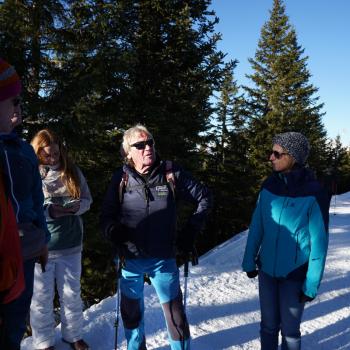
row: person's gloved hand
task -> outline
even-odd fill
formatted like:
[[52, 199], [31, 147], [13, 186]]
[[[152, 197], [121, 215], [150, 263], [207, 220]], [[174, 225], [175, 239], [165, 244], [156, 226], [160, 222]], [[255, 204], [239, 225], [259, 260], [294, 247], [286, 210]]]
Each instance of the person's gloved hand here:
[[299, 297], [299, 302], [302, 303], [310, 302], [314, 300], [315, 299], [306, 295], [301, 291]]
[[176, 245], [177, 251], [181, 254], [187, 254], [191, 253], [194, 249], [194, 240], [196, 233], [195, 229], [194, 229], [189, 225], [188, 225], [181, 231], [180, 231], [177, 237], [176, 241]]
[[110, 226], [106, 232], [106, 234], [107, 238], [113, 242], [116, 246], [119, 246], [129, 240], [128, 228], [124, 225], [120, 223], [116, 224], [114, 224]]
[[110, 226], [106, 232], [106, 236], [114, 245], [116, 249], [116, 253], [120, 256], [129, 256], [130, 254], [136, 257], [140, 254], [139, 248], [130, 240], [130, 236], [128, 227], [121, 223], [117, 223], [119, 224], [114, 224]]
[[250, 271], [246, 272], [248, 278], [255, 278], [258, 274], [258, 270], [252, 270], [254, 271]]
[[43, 273], [47, 270], [45, 270], [48, 260], [48, 249], [46, 244], [42, 251], [39, 257], [38, 258], [38, 263], [41, 265], [41, 269]]
[[118, 246], [120, 247], [120, 254], [122, 255], [127, 251], [130, 255], [130, 253], [135, 257], [139, 256], [140, 255], [140, 251], [137, 246], [133, 243], [129, 241], [122, 243], [122, 247]]

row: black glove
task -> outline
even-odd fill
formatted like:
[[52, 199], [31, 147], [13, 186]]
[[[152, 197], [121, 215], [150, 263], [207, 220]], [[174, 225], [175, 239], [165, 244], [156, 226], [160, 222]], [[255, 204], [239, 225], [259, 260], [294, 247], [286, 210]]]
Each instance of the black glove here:
[[258, 274], [258, 270], [252, 270], [254, 271], [250, 271], [246, 272], [248, 278], [255, 278]]
[[113, 242], [116, 246], [119, 246], [129, 240], [128, 228], [124, 225], [120, 223], [116, 224], [114, 224], [109, 227], [106, 233], [107, 238]]
[[191, 253], [194, 249], [194, 239], [196, 234], [195, 230], [190, 227], [192, 226], [187, 225], [179, 234], [176, 241], [176, 245], [177, 251], [181, 254], [187, 254]]
[[306, 295], [301, 291], [299, 297], [299, 302], [302, 303], [310, 302], [314, 300], [315, 299]]

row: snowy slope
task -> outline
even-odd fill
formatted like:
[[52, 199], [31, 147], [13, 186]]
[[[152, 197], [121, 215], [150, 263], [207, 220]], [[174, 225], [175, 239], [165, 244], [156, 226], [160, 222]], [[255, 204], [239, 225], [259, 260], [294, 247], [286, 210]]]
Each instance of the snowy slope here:
[[[259, 308], [257, 290], [257, 281], [248, 279], [241, 271], [240, 266], [248, 232], [243, 232], [201, 257], [199, 265], [190, 269], [190, 275], [188, 281], [188, 294], [187, 313], [190, 324], [193, 341], [192, 350], [255, 349], [259, 349]], [[325, 273], [317, 299], [307, 305], [302, 322], [303, 349], [319, 349], [330, 350], [350, 349], [350, 193], [336, 197], [336, 205], [333, 197], [330, 215], [330, 242]], [[114, 320], [115, 298], [109, 298], [85, 311], [84, 338], [90, 345], [92, 350], [111, 350], [114, 345]], [[145, 318], [148, 350], [168, 350], [166, 329], [159, 304], [151, 286], [145, 285], [145, 299], [146, 311]], [[56, 349], [61, 350], [68, 349], [68, 345], [61, 343], [59, 328], [57, 326], [56, 335], [57, 340]], [[125, 350], [126, 346], [121, 325], [119, 331], [119, 349]], [[22, 343], [21, 349], [31, 349], [31, 338], [27, 338]]]

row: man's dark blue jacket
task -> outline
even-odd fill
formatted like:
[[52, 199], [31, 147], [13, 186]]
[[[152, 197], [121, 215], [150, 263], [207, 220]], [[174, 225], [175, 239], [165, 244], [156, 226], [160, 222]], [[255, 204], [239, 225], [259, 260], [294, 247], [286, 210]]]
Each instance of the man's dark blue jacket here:
[[[148, 177], [143, 177], [128, 165], [118, 169], [113, 176], [102, 205], [101, 224], [104, 235], [108, 237], [108, 233], [113, 225], [117, 227], [121, 224], [127, 229], [128, 240], [136, 246], [139, 252], [138, 258], [173, 258], [175, 254], [176, 216], [177, 212], [176, 203], [172, 189], [166, 178], [166, 162], [157, 160], [155, 166]], [[211, 205], [211, 194], [207, 187], [194, 179], [176, 164], [172, 163], [172, 171], [175, 177], [175, 190], [176, 196], [195, 205], [196, 209], [189, 219], [187, 226], [197, 233], [202, 228], [209, 209]], [[128, 178], [122, 201], [119, 197], [119, 188], [123, 177], [123, 173], [127, 173]], [[137, 256], [126, 256], [132, 258]]]

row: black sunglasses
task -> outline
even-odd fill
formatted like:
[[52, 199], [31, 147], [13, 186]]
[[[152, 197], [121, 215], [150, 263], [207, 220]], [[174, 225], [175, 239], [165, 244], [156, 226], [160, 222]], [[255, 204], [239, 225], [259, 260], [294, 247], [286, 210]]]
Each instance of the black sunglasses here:
[[288, 155], [288, 153], [284, 152], [280, 152], [273, 150], [272, 150], [270, 154], [271, 155], [273, 155], [276, 159], [280, 159], [283, 155]]
[[145, 149], [146, 145], [151, 146], [149, 147], [153, 147], [154, 143], [154, 140], [153, 139], [149, 139], [145, 141], [140, 141], [135, 143], [131, 145], [131, 147], [135, 147], [136, 149], [141, 150]]

